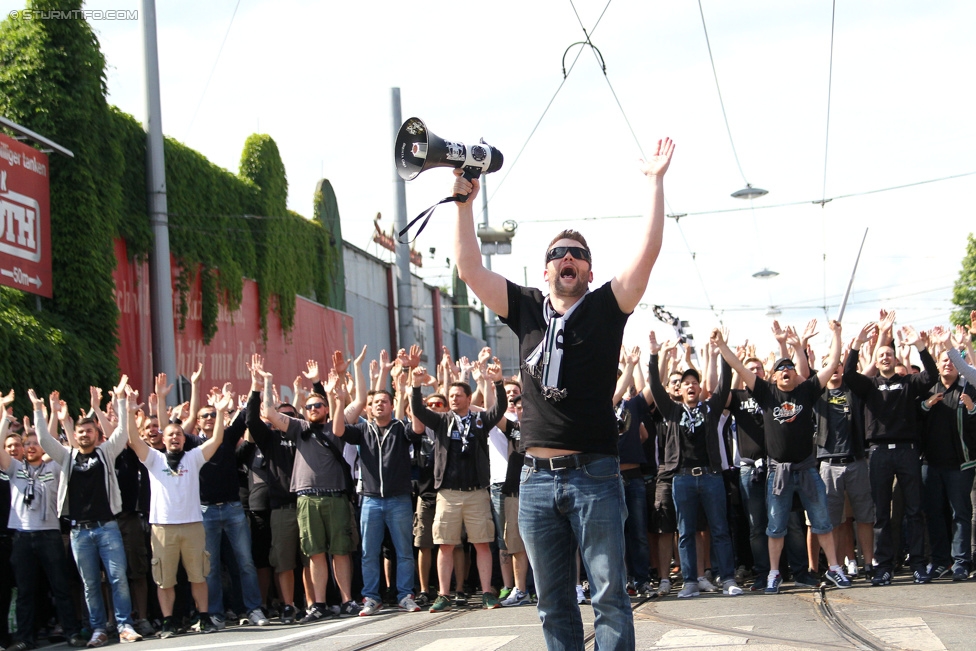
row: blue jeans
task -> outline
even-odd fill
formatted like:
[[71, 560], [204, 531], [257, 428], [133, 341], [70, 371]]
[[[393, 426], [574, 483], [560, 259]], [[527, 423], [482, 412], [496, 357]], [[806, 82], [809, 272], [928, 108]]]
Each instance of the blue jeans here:
[[[971, 524], [973, 509], [970, 493], [972, 488], [976, 469], [960, 470], [956, 468], [936, 467], [928, 465], [922, 465], [922, 479], [925, 497], [924, 507], [931, 545], [932, 563], [934, 567], [945, 566], [955, 570], [961, 568], [967, 570], [971, 569], [972, 560], [971, 551]], [[945, 516], [945, 506], [947, 502], [952, 511], [952, 533], [951, 546], [947, 533], [949, 529]]]
[[71, 547], [84, 587], [84, 595], [89, 614], [89, 622], [92, 630], [106, 630], [107, 616], [101, 589], [101, 567], [105, 566], [105, 573], [112, 592], [112, 598], [117, 626], [132, 625], [131, 610], [131, 602], [127, 574], [127, 563], [121, 533], [117, 522], [113, 520], [101, 526], [90, 529], [73, 527], [70, 534]]
[[672, 492], [676, 510], [679, 536], [679, 548], [682, 574], [685, 582], [697, 581], [697, 562], [696, 539], [698, 508], [703, 508], [707, 519], [711, 537], [712, 554], [717, 558], [717, 571], [722, 580], [734, 579], [733, 553], [727, 518], [727, 505], [724, 481], [720, 473], [706, 473], [698, 476], [687, 474], [675, 474], [672, 484]]
[[768, 539], [766, 535], [767, 520], [766, 495], [766, 486], [765, 481], [752, 481], [757, 468], [750, 466], [742, 466], [739, 470], [740, 495], [749, 523], [749, 538], [753, 561], [753, 568], [757, 581], [766, 581], [770, 567], [770, 563], [768, 551]]
[[380, 601], [381, 550], [385, 529], [389, 529], [397, 557], [396, 573], [398, 600], [412, 594], [414, 586], [415, 566], [412, 543], [413, 512], [410, 494], [390, 497], [376, 497], [364, 496], [360, 516], [362, 547], [363, 596]]
[[261, 594], [252, 555], [250, 530], [246, 515], [240, 502], [231, 502], [218, 505], [202, 505], [203, 523], [206, 535], [206, 548], [210, 556], [210, 564], [211, 570], [207, 577], [209, 613], [223, 616], [224, 611], [223, 594], [221, 576], [221, 537], [225, 532], [231, 545], [239, 570], [244, 605], [248, 612], [261, 606]]
[[624, 480], [624, 486], [626, 505], [628, 514], [625, 523], [625, 542], [627, 569], [629, 573], [634, 579], [638, 587], [650, 580], [650, 555], [647, 537], [647, 499], [644, 477], [637, 477], [629, 480]]
[[538, 599], [538, 610], [548, 651], [584, 651], [583, 625], [575, 594], [577, 580], [576, 551], [580, 549], [590, 584], [592, 604], [595, 617], [595, 651], [631, 651], [636, 647], [630, 600], [626, 592], [624, 527], [627, 511], [617, 457], [607, 456], [577, 468], [554, 470], [537, 470], [527, 467], [522, 469], [519, 508], [519, 525], [530, 563], [534, 570]]
[[[783, 490], [780, 495], [774, 495], [775, 471], [771, 468], [767, 474], [766, 493], [768, 520], [766, 533], [768, 537], [779, 538], [786, 537], [792, 508], [794, 491], [798, 494], [809, 519], [811, 531], [816, 534], [828, 534], [833, 530], [826, 504], [826, 487], [816, 467], [803, 470], [793, 470], [786, 473]], [[809, 479], [815, 491], [811, 494], [804, 493], [798, 473], [807, 473]]]

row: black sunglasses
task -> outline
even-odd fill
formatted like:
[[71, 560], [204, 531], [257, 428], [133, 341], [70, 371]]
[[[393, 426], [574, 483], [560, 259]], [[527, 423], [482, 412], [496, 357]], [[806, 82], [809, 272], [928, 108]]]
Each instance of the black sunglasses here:
[[557, 246], [549, 250], [546, 255], [546, 263], [563, 258], [569, 252], [576, 260], [582, 260], [587, 262], [591, 262], [591, 256], [590, 251], [582, 247], [572, 246]]
[[322, 402], [316, 402], [314, 403], [310, 403], [305, 405], [306, 410], [307, 409], [317, 409], [326, 407], [326, 404]]
[[209, 413], [204, 413], [199, 415], [198, 418], [201, 419], [215, 419], [217, 415], [216, 412], [207, 412]]
[[795, 370], [795, 365], [791, 363], [782, 363], [774, 370], [778, 371], [791, 370]]

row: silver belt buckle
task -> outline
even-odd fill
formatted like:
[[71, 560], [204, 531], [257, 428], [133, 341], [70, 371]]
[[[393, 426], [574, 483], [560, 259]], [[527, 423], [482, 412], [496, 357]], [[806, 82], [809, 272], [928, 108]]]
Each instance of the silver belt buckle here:
[[704, 474], [704, 471], [702, 467], [695, 467], [697, 468], [692, 468], [691, 472], [692, 476], [698, 477]]

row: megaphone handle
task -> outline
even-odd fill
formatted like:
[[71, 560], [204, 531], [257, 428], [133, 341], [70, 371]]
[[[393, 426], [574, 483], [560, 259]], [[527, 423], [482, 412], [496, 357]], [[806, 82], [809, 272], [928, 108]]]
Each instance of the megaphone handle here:
[[[476, 167], [467, 166], [463, 168], [463, 173], [462, 177], [470, 181], [471, 180], [479, 178], [482, 170]], [[452, 197], [453, 202], [466, 203], [470, 195], [458, 193]]]

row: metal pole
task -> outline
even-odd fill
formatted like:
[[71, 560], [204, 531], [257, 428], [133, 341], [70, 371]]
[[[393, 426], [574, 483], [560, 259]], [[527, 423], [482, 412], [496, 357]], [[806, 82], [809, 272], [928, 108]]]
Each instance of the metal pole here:
[[[154, 245], [150, 253], [150, 292], [152, 321], [152, 348], [154, 373], [165, 372], [171, 383], [177, 379], [171, 273], [164, 156], [161, 116], [156, 28], [156, 17], [154, 0], [142, 0], [142, 8], [146, 79], [147, 109], [147, 153], [146, 168], [148, 206], [154, 239]], [[175, 395], [171, 393], [169, 403], [174, 405]], [[144, 388], [147, 396], [149, 391]]]
[[[396, 239], [396, 266], [398, 317], [399, 317], [398, 334], [400, 340], [395, 348], [407, 348], [417, 342], [413, 319], [412, 280], [410, 265], [410, 254], [409, 245]], [[405, 188], [405, 182], [393, 168], [396, 197], [395, 232], [399, 232], [405, 229], [407, 222]], [[402, 124], [400, 94], [400, 89], [394, 86], [391, 90], [393, 129], [393, 142]]]
[[854, 279], [856, 271], [866, 238], [868, 232], [868, 228], [866, 228], [855, 262], [853, 270], [841, 305], [836, 319], [838, 322], [842, 321]]
[[[497, 354], [496, 325], [496, 315], [489, 309], [483, 305], [485, 317], [486, 342], [496, 356]], [[480, 192], [482, 199], [482, 225], [487, 229], [489, 223], [486, 181], [486, 175], [480, 176]], [[489, 270], [492, 270], [491, 259], [491, 254], [483, 254], [484, 267]]]

